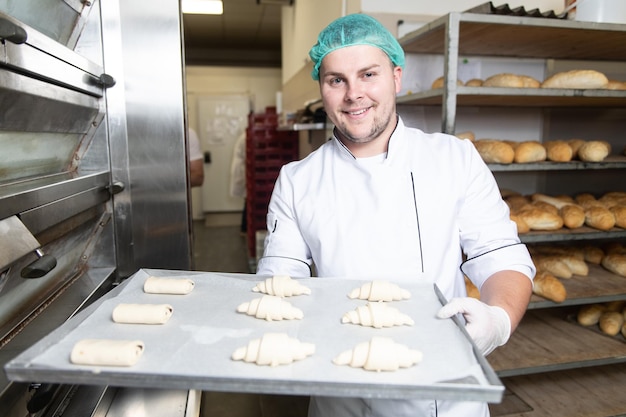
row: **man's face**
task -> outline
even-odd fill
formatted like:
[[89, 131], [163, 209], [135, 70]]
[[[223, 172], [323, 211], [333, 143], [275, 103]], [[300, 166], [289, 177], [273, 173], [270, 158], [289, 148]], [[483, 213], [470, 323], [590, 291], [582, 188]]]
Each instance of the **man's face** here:
[[320, 69], [320, 89], [325, 109], [330, 119], [340, 133], [340, 138], [349, 149], [358, 148], [373, 141], [386, 143], [396, 126], [396, 109], [395, 105], [396, 95], [400, 90], [402, 69], [398, 67], [393, 67], [389, 57], [379, 48], [367, 45], [357, 45], [338, 49], [328, 54], [323, 60]]

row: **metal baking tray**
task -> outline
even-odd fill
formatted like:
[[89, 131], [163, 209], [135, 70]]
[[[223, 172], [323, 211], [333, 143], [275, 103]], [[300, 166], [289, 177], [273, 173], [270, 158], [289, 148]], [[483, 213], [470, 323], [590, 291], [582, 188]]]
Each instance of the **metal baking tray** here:
[[[311, 294], [286, 299], [305, 313], [302, 320], [265, 321], [237, 312], [237, 305], [261, 296], [251, 290], [255, 284], [268, 277], [254, 275], [141, 269], [104, 297], [6, 364], [5, 371], [10, 380], [17, 381], [182, 389], [300, 395], [315, 395], [376, 398], [439, 399], [496, 402], [502, 401], [504, 388], [493, 370], [476, 348], [458, 319], [436, 319], [435, 314], [445, 301], [434, 284], [426, 281], [398, 283], [413, 294], [410, 300], [392, 302], [394, 306], [415, 320], [415, 325], [380, 329], [340, 323], [343, 314], [367, 302], [348, 298], [347, 293], [368, 281], [343, 278], [307, 278], [300, 281], [312, 290]], [[389, 337], [423, 353], [423, 361], [416, 366], [391, 372], [375, 372], [332, 364], [333, 357], [376, 335]], [[270, 367], [230, 360], [233, 351], [267, 332], [285, 332], [303, 342], [314, 343], [317, 347], [314, 355], [293, 364]], [[73, 344], [85, 338], [141, 339], [145, 344], [145, 352], [133, 367], [97, 367], [73, 365], [69, 359]], [[112, 321], [111, 312], [118, 303], [170, 303], [175, 311], [166, 325], [117, 324]], [[194, 290], [188, 295], [157, 295], [143, 293], [143, 283], [150, 275], [188, 277], [196, 282]]]

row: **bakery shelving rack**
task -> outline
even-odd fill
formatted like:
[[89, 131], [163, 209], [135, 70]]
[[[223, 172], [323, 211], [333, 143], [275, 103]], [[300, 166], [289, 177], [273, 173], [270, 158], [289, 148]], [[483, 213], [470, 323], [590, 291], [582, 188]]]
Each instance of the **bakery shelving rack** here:
[[[488, 359], [507, 387], [504, 402], [490, 406], [492, 416], [609, 416], [626, 415], [626, 402], [619, 387], [626, 387], [626, 338], [611, 337], [578, 325], [573, 318], [580, 305], [626, 299], [626, 278], [610, 273], [599, 266], [591, 265], [589, 276], [563, 280], [568, 293], [567, 300], [558, 304], [533, 294], [527, 314], [508, 344], [491, 354]], [[403, 37], [400, 42], [407, 53], [426, 54], [444, 54], [444, 87], [398, 97], [398, 105], [441, 106], [441, 131], [455, 134], [458, 107], [570, 109], [591, 108], [596, 109], [613, 108], [626, 109], [626, 91], [602, 90], [491, 88], [458, 86], [456, 82], [460, 56], [522, 58], [554, 60], [611, 61], [626, 62], [626, 25], [571, 21], [563, 19], [452, 12]], [[626, 191], [626, 155], [613, 155], [599, 163], [572, 162], [562, 163], [545, 162], [526, 164], [489, 164], [494, 174], [544, 172], [544, 175], [583, 172], [592, 174], [609, 172], [613, 177], [616, 190]], [[525, 243], [602, 241], [611, 240], [626, 241], [626, 230], [617, 228], [604, 232], [584, 227], [579, 229], [554, 232], [532, 232], [520, 236]]]

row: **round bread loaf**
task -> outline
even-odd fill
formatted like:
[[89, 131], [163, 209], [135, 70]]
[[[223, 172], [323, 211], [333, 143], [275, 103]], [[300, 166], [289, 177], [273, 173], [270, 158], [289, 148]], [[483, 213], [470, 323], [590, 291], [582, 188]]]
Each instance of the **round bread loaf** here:
[[516, 88], [539, 88], [541, 83], [537, 80], [529, 76], [509, 73], [500, 73], [489, 77], [482, 83], [483, 87], [493, 87]]
[[601, 316], [607, 310], [604, 306], [600, 304], [592, 304], [581, 307], [577, 314], [577, 321], [580, 325], [587, 326], [592, 326], [597, 324]]
[[541, 85], [542, 88], [578, 89], [603, 89], [607, 87], [609, 83], [609, 81], [603, 73], [595, 70], [572, 70], [570, 71], [560, 72], [553, 75], [546, 79]]
[[472, 87], [479, 87], [483, 85], [483, 81], [482, 79], [475, 78], [468, 80], [465, 84], [465, 86]]
[[520, 143], [515, 147], [514, 162], [519, 163], [529, 163], [534, 162], [545, 161], [547, 156], [546, 150], [544, 146], [537, 141], [525, 141]]
[[492, 139], [480, 139], [473, 142], [475, 146], [485, 163], [494, 163], [509, 164], [513, 162], [515, 152], [513, 147], [503, 141]]
[[543, 144], [546, 149], [546, 159], [550, 161], [557, 162], [570, 162], [573, 156], [573, 152], [572, 148], [568, 144], [568, 143], [562, 140], [555, 140], [551, 141], [548, 141]]
[[624, 323], [624, 319], [621, 313], [608, 311], [604, 313], [600, 316], [598, 324], [601, 330], [606, 334], [611, 336], [615, 336], [620, 333], [622, 326]]
[[602, 161], [610, 154], [611, 148], [607, 142], [603, 141], [588, 141], [582, 144], [578, 150], [578, 157], [581, 161], [590, 162], [598, 162]]

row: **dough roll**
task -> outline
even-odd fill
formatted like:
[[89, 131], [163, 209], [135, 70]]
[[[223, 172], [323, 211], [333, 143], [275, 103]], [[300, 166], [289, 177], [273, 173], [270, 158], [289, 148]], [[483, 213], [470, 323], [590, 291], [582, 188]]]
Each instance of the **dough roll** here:
[[120, 340], [98, 339], [85, 339], [76, 343], [72, 350], [70, 359], [72, 363], [83, 365], [122, 366], [132, 366], [137, 362], [143, 353], [144, 349], [144, 342], [137, 340]]
[[173, 307], [168, 304], [119, 304], [113, 309], [112, 316], [113, 321], [117, 323], [134, 324], [163, 324], [167, 322], [173, 313]]
[[150, 276], [152, 277], [147, 278], [144, 284], [144, 293], [165, 294], [184, 295], [190, 293], [193, 289], [195, 285], [193, 280], [186, 278], [158, 277]]

